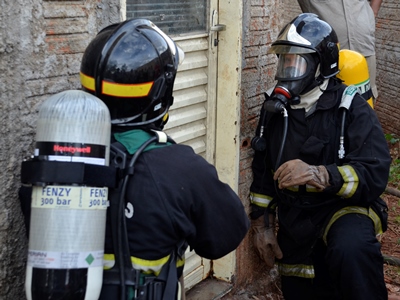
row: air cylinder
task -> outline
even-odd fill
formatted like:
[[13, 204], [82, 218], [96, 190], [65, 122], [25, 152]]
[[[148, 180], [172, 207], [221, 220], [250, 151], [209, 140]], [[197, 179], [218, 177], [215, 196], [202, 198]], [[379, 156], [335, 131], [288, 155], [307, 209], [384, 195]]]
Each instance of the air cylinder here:
[[[32, 196], [28, 255], [25, 287], [28, 300], [58, 299], [69, 300], [97, 300], [100, 294], [102, 284], [106, 213], [108, 202], [108, 188], [59, 182], [32, 183]], [[45, 161], [55, 161], [108, 166], [109, 158], [111, 122], [108, 108], [100, 99], [86, 92], [77, 90], [69, 90], [51, 96], [41, 105], [38, 116], [34, 159]]]

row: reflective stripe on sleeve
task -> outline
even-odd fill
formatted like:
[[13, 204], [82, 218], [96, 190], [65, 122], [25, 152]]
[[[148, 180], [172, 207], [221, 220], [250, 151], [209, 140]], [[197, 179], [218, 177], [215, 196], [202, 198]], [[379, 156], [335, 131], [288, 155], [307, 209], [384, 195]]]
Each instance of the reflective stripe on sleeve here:
[[277, 261], [278, 270], [280, 274], [280, 275], [289, 276], [293, 276], [305, 278], [313, 278], [315, 277], [315, 273], [314, 268], [312, 265], [298, 264], [295, 265], [285, 264], [278, 262]]
[[260, 207], [267, 208], [271, 201], [272, 201], [272, 197], [266, 195], [254, 193], [252, 191], [250, 194], [250, 203], [256, 205]]
[[[313, 193], [321, 193], [322, 191], [317, 189], [316, 187], [306, 184], [306, 192]], [[285, 188], [288, 190], [294, 192], [298, 192], [299, 190], [299, 185], [296, 185], [291, 187]]]
[[339, 166], [338, 169], [344, 181], [344, 182], [341, 188], [337, 194], [337, 195], [341, 196], [345, 198], [349, 198], [353, 196], [357, 189], [359, 180], [357, 173], [355, 172], [354, 168], [349, 165], [344, 165], [346, 166]]
[[104, 254], [103, 264], [104, 266], [104, 270], [108, 270], [112, 268], [115, 264], [115, 261], [114, 254]]

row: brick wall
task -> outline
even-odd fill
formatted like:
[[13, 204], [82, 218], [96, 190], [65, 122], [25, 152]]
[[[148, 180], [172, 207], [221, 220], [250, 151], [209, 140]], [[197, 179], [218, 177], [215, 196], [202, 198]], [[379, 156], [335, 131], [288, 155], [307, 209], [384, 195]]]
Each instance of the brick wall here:
[[376, 39], [377, 76], [377, 83], [379, 94], [376, 106], [376, 111], [383, 127], [385, 133], [395, 134], [400, 138], [400, 103], [399, 99], [400, 95], [400, 4], [398, 0], [384, 0], [382, 4], [377, 20]]
[[26, 299], [23, 291], [27, 242], [17, 195], [20, 184], [20, 165], [24, 157], [32, 155], [36, 116], [40, 103], [52, 94], [65, 90], [80, 88], [78, 75], [81, 56], [90, 39], [105, 25], [119, 20], [119, 7], [107, 3], [110, 1], [0, 1], [0, 120], [1, 132], [0, 155], [0, 208], [0, 299], [5, 300]]
[[[250, 185], [252, 180], [251, 165], [253, 153], [251, 146], [251, 140], [258, 122], [260, 106], [264, 100], [264, 92], [274, 84], [275, 67], [276, 59], [274, 55], [267, 55], [267, 50], [277, 35], [284, 22], [281, 16], [283, 4], [280, 0], [252, 0], [243, 2], [243, 33], [242, 72], [241, 89], [242, 87], [240, 140], [241, 142], [239, 195], [248, 210], [249, 203], [248, 198]], [[237, 251], [237, 272], [236, 289], [245, 288], [250, 292], [267, 294], [274, 291], [274, 281], [276, 277], [268, 270], [255, 253], [252, 244], [252, 235], [248, 235]]]

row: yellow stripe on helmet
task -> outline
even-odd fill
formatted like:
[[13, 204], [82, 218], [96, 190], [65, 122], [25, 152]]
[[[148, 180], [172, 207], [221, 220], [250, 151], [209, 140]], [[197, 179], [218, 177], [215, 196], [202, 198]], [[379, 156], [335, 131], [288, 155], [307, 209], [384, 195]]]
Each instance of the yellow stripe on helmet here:
[[82, 86], [89, 90], [94, 91], [95, 91], [95, 81], [93, 77], [88, 76], [81, 72], [80, 73], [80, 78]]
[[102, 93], [110, 96], [123, 97], [147, 97], [152, 87], [154, 82], [143, 83], [137, 84], [127, 84], [113, 83], [105, 81], [103, 81], [102, 86]]
[[[103, 81], [102, 84], [102, 93], [106, 95], [120, 97], [146, 97], [150, 92], [154, 82], [141, 83], [133, 84], [125, 84]], [[91, 91], [95, 91], [95, 81], [93, 77], [88, 76], [80, 71], [80, 78], [82, 86]]]

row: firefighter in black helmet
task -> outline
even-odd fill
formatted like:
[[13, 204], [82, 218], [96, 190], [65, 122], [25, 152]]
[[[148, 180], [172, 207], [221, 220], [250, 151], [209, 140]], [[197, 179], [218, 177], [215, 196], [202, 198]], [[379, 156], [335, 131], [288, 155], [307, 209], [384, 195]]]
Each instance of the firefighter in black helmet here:
[[[134, 175], [129, 177], [124, 198], [124, 209], [125, 215], [122, 221], [126, 224], [126, 229], [130, 267], [139, 272], [138, 284], [121, 283], [118, 276], [114, 283], [106, 278], [109, 271], [119, 267], [115, 263], [115, 255], [119, 244], [113, 244], [113, 231], [107, 231], [105, 254], [105, 263], [104, 282], [101, 299], [178, 299], [177, 280], [182, 275], [183, 263], [182, 259], [173, 262], [176, 275], [172, 282], [160, 278], [174, 255], [181, 256], [188, 244], [199, 255], [209, 259], [217, 259], [227, 254], [236, 248], [244, 237], [249, 227], [249, 222], [240, 199], [229, 186], [219, 180], [215, 168], [194, 152], [191, 147], [176, 144], [161, 131], [167, 121], [168, 110], [173, 103], [173, 87], [178, 66], [183, 57], [183, 53], [172, 40], [150, 21], [142, 19], [135, 19], [112, 25], [100, 31], [84, 52], [81, 67], [81, 82], [84, 89], [100, 98], [109, 108], [112, 121], [112, 139], [123, 146], [123, 151], [134, 156], [142, 145], [154, 136], [164, 137], [164, 142], [151, 142], [138, 157], [135, 164]], [[113, 222], [111, 213], [109, 222]]]
[[[391, 159], [381, 126], [374, 111], [358, 93], [356, 87], [346, 87], [337, 77], [339, 52], [337, 36], [331, 26], [313, 14], [301, 14], [285, 26], [272, 46], [270, 52], [278, 55], [277, 84], [264, 103], [254, 145], [256, 150], [252, 165], [254, 177], [251, 187], [251, 213], [255, 250], [270, 268], [276, 261], [281, 277], [283, 295], [286, 300], [300, 299], [388, 299], [383, 274], [383, 260], [376, 234], [382, 233], [386, 227], [386, 204], [379, 198], [386, 187]], [[274, 232], [276, 211], [278, 216], [279, 228], [276, 237]]]
[[110, 25], [99, 32], [95, 39], [89, 44], [82, 59], [80, 76], [83, 89], [99, 97], [109, 108], [112, 120], [112, 124], [116, 127], [135, 127], [152, 124], [161, 129], [167, 119], [168, 109], [173, 103], [172, 89], [179, 63], [183, 60], [184, 53], [172, 40], [150, 21], [142, 19], [135, 19], [123, 23]]

